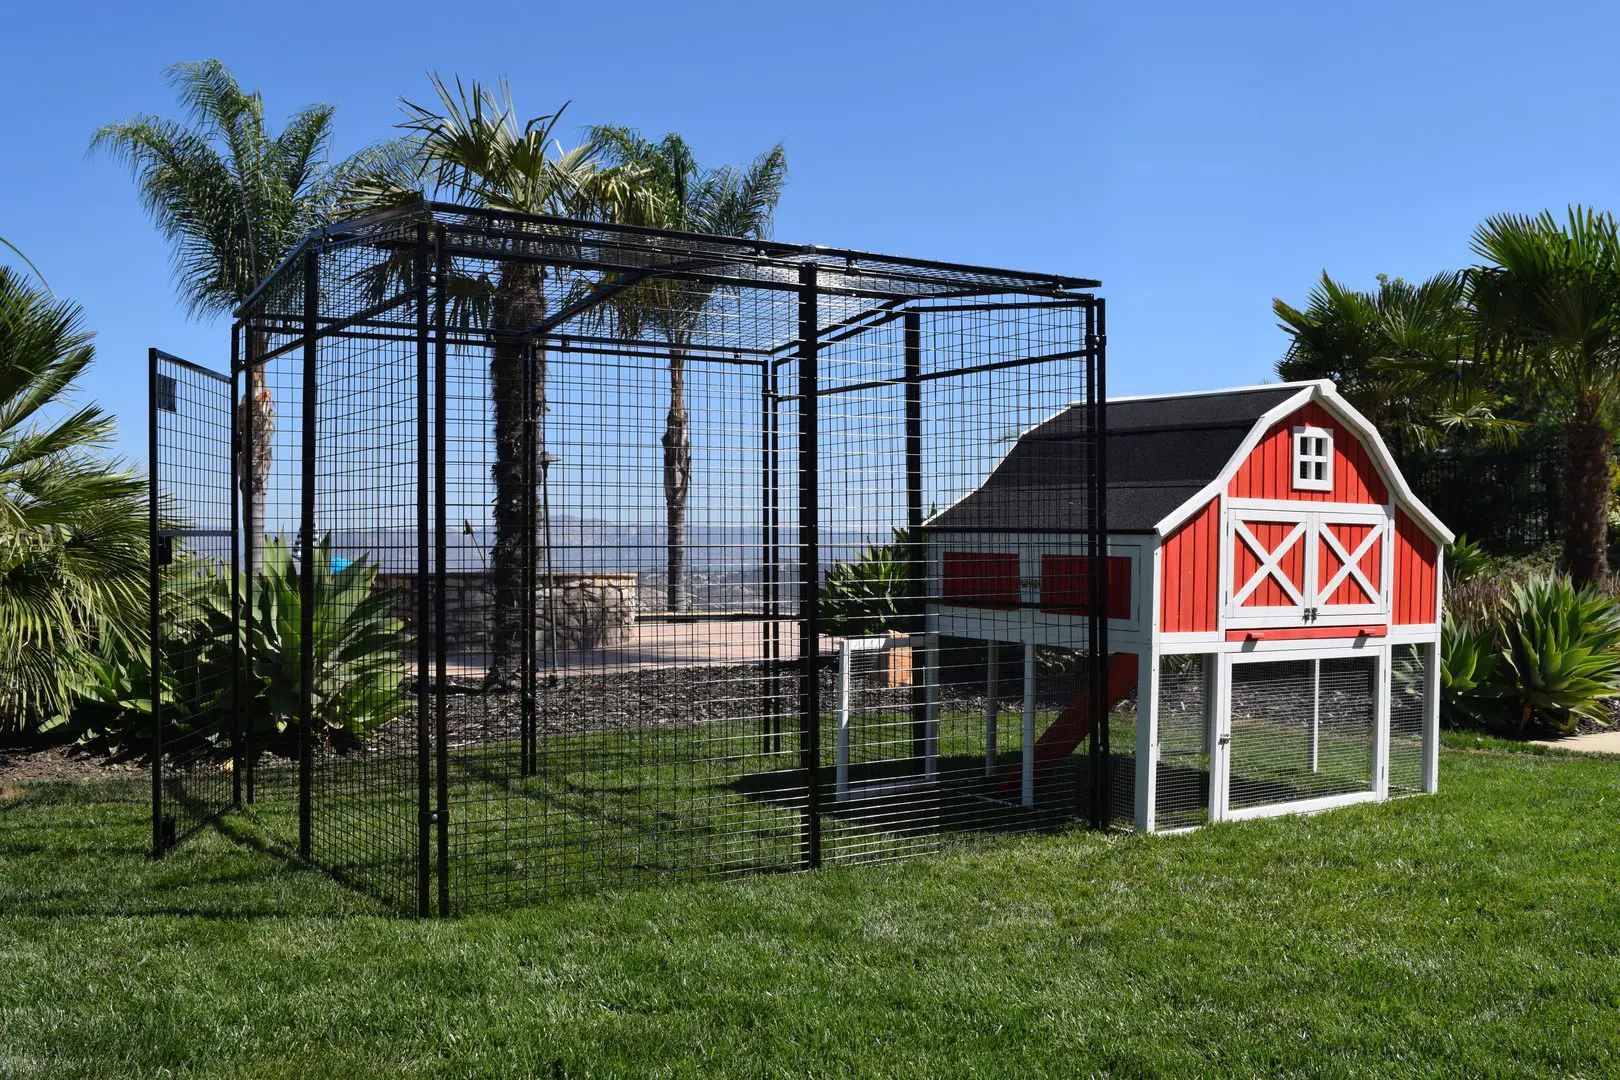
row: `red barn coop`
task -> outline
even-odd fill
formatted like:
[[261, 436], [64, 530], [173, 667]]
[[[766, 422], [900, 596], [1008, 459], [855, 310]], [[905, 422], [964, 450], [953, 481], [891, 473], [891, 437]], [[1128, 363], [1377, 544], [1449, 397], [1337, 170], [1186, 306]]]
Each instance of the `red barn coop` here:
[[[1141, 830], [1178, 829], [1213, 821], [1311, 811], [1436, 789], [1442, 556], [1451, 533], [1412, 493], [1374, 427], [1326, 381], [1108, 401], [1105, 448], [1106, 567], [1096, 566], [1087, 537], [1069, 523], [1082, 518], [1086, 490], [1069, 479], [1088, 422], [1080, 405], [1061, 411], [1021, 433], [981, 486], [925, 522], [929, 564], [927, 631], [943, 650], [960, 641], [983, 651], [985, 771], [1002, 799], [1027, 808], [1071, 796], [1053, 778], [1072, 754], [1099, 753], [1094, 729], [1103, 727], [1112, 788]], [[1052, 702], [1039, 688], [1048, 671], [1088, 657], [1094, 672], [1067, 701]], [[1091, 648], [1094, 609], [1099, 597], [1108, 618], [1101, 648]], [[1103, 686], [1107, 701], [1099, 703], [1088, 688]], [[1009, 653], [1022, 660], [1010, 676]]]

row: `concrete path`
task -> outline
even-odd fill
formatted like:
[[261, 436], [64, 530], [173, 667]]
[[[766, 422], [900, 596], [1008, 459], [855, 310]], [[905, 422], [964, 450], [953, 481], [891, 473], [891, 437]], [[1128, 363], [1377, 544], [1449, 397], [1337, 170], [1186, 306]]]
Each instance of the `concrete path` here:
[[1583, 734], [1565, 738], [1546, 740], [1532, 740], [1533, 744], [1553, 748], [1581, 752], [1620, 755], [1620, 729]]

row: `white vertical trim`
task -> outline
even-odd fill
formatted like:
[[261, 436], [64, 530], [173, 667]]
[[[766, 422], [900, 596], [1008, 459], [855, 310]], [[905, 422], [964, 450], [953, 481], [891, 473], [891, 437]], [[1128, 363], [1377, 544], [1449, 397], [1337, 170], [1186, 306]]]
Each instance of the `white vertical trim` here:
[[1022, 748], [1021, 805], [1027, 808], [1034, 806], [1036, 694], [1036, 645], [1027, 643], [1024, 647], [1022, 728], [1023, 736]]
[[1389, 794], [1389, 758], [1391, 742], [1392, 650], [1388, 645], [1379, 645], [1371, 651], [1375, 660], [1374, 697], [1374, 763], [1373, 790], [1377, 800], [1386, 800]]
[[985, 776], [994, 777], [998, 770], [997, 758], [998, 718], [999, 711], [1000, 643], [992, 641], [986, 647], [988, 652], [985, 721], [986, 726], [985, 747]]
[[1138, 652], [1135, 783], [1134, 804], [1135, 826], [1139, 832], [1152, 832], [1155, 827], [1156, 785], [1159, 748], [1158, 725], [1159, 683], [1159, 664], [1157, 651], [1150, 647]]
[[1425, 659], [1425, 692], [1423, 729], [1422, 792], [1434, 794], [1438, 787], [1439, 715], [1440, 701], [1439, 642], [1432, 642], [1418, 646]]
[[1214, 700], [1215, 708], [1212, 719], [1213, 735], [1210, 758], [1210, 821], [1215, 822], [1226, 820], [1228, 813], [1230, 766], [1231, 716], [1231, 698], [1233, 653], [1220, 653], [1217, 658]]

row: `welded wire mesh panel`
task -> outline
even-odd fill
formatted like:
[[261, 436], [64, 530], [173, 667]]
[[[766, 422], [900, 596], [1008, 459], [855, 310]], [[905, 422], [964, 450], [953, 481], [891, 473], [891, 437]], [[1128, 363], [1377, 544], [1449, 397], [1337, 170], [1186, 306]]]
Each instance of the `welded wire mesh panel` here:
[[1229, 807], [1237, 809], [1283, 804], [1308, 799], [1373, 790], [1376, 658], [1370, 657], [1244, 662], [1232, 666]]
[[1434, 646], [1418, 644], [1404, 644], [1393, 647], [1390, 692], [1389, 794], [1393, 796], [1421, 793], [1423, 786], [1426, 687], [1428, 683], [1428, 667]]
[[315, 674], [312, 699], [303, 705], [309, 725], [309, 856], [404, 909], [420, 908], [427, 860], [423, 851], [422, 786], [430, 767], [425, 686], [415, 626], [429, 583], [427, 508], [431, 410], [426, 399], [429, 247], [413, 228], [324, 248], [312, 269], [322, 317], [348, 318], [355, 310], [388, 308], [388, 318], [421, 331], [410, 335], [326, 334], [305, 359], [314, 369], [313, 537], [300, 539], [293, 560], [294, 581], [313, 602], [312, 637], [302, 648]]
[[[448, 874], [456, 908], [491, 906], [648, 878], [796, 868], [804, 863], [806, 783], [799, 756], [796, 663], [796, 562], [788, 563], [796, 531], [797, 457], [785, 407], [772, 391], [781, 363], [768, 349], [791, 338], [799, 306], [792, 290], [725, 288], [683, 278], [644, 279], [622, 307], [598, 308], [539, 340], [518, 335], [454, 344], [446, 349], [447, 614], [444, 643], [452, 688], [444, 715], [449, 794]], [[523, 268], [462, 258], [452, 269], [457, 278], [487, 273], [531, 327], [564, 312], [607, 274], [551, 262]]]
[[1213, 695], [1213, 674], [1217, 657], [1207, 654], [1161, 656], [1159, 673], [1158, 736], [1154, 817], [1157, 829], [1187, 828], [1203, 824], [1209, 820], [1210, 775], [1210, 747]]
[[[835, 726], [847, 750], [849, 781], [831, 814], [823, 846], [828, 859], [886, 858], [930, 850], [951, 835], [1046, 828], [1088, 814], [1095, 783], [1090, 748], [1093, 702], [1084, 606], [1059, 609], [1042, 593], [1038, 567], [1043, 551], [1081, 560], [1089, 552], [1094, 430], [1084, 406], [1088, 372], [1082, 355], [1089, 312], [1084, 304], [990, 295], [901, 305], [827, 299], [817, 373], [818, 483], [823, 626], [836, 637], [892, 636], [891, 661], [880, 685], [856, 692]], [[1016, 439], [1055, 417], [1067, 417], [1070, 497], [1056, 519], [1038, 469], [1017, 457]], [[988, 587], [944, 626], [944, 558], [999, 555], [996, 596]], [[1094, 762], [1097, 773], [1108, 765], [1130, 799], [1129, 735], [1122, 754]], [[996, 503], [988, 512], [958, 505], [976, 492]]]
[[228, 377], [154, 350], [150, 353], [152, 467], [154, 506], [155, 633], [151, 643], [151, 667], [160, 686], [150, 695], [156, 706], [158, 749], [152, 764], [159, 777], [154, 813], [154, 850], [160, 854], [219, 816], [236, 802], [239, 735], [235, 713], [240, 640], [235, 619], [237, 598], [233, 586], [233, 499], [231, 465], [232, 384]]

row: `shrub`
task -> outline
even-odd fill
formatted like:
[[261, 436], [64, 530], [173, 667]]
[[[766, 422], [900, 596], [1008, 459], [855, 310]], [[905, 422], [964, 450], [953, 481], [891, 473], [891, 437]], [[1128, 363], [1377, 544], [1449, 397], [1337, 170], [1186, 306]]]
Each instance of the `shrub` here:
[[913, 620], [912, 605], [919, 592], [919, 569], [913, 553], [919, 546], [911, 541], [908, 530], [896, 528], [891, 543], [864, 548], [853, 559], [835, 564], [825, 576], [820, 593], [821, 622], [825, 632], [837, 636], [853, 637], [904, 631]]
[[1582, 720], [1608, 723], [1608, 700], [1620, 694], [1620, 602], [1589, 587], [1576, 588], [1566, 576], [1535, 575], [1500, 592], [1494, 601], [1480, 602], [1477, 619], [1448, 614], [1443, 629], [1441, 659], [1444, 712], [1449, 722], [1505, 726], [1520, 734], [1536, 729], [1571, 735]]
[[75, 382], [93, 360], [93, 348], [77, 305], [57, 301], [4, 266], [0, 268], [0, 736], [12, 736], [58, 725], [75, 703], [77, 686], [90, 677], [97, 649], [138, 639], [144, 629], [147, 552], [147, 512], [143, 479], [100, 458], [114, 432], [114, 420], [93, 405], [79, 406], [70, 401]]
[[1461, 585], [1472, 581], [1480, 576], [1490, 565], [1491, 559], [1478, 542], [1470, 540], [1465, 534], [1460, 534], [1445, 549], [1445, 563], [1449, 585]]
[[1504, 714], [1503, 681], [1498, 672], [1502, 660], [1496, 644], [1496, 630], [1493, 622], [1481, 622], [1467, 618], [1459, 618], [1448, 612], [1443, 623], [1440, 653], [1441, 709], [1442, 720], [1452, 726], [1493, 726], [1501, 722]]
[[[364, 556], [333, 571], [329, 540], [322, 540], [309, 561], [314, 575], [314, 733], [324, 741], [353, 742], [373, 727], [405, 712], [409, 705], [409, 665], [403, 657], [411, 642], [393, 612], [393, 593], [376, 588], [376, 566]], [[169, 567], [162, 624], [165, 647], [160, 682], [165, 717], [182, 726], [206, 724], [228, 706], [238, 644], [233, 633], [229, 571], [207, 560], [180, 557]], [[246, 712], [258, 746], [275, 745], [297, 734], [301, 696], [301, 599], [297, 567], [285, 542], [275, 538], [265, 546], [261, 575], [254, 589], [253, 666]], [[94, 706], [79, 726], [80, 737], [101, 736], [116, 744], [150, 736], [150, 665], [145, 647], [111, 649], [98, 658], [83, 693]]]

